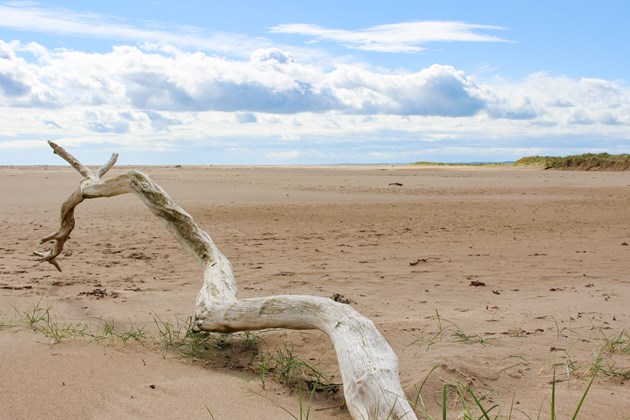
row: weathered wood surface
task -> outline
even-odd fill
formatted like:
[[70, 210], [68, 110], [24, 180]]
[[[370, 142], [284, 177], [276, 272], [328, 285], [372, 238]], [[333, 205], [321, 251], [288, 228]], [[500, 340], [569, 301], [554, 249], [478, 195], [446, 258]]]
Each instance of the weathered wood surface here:
[[101, 179], [116, 162], [117, 154], [113, 154], [110, 160], [95, 172], [91, 170], [60, 146], [49, 142], [55, 153], [72, 165], [83, 177], [79, 186], [62, 205], [59, 231], [42, 239], [41, 243], [53, 241], [52, 249], [44, 253], [36, 252], [41, 261], [49, 262], [61, 271], [57, 258], [75, 225], [74, 210], [84, 199], [108, 197], [129, 193], [137, 195], [154, 215], [161, 219], [169, 231], [198, 263], [203, 271], [204, 281], [196, 301], [194, 328], [198, 331], [229, 332], [275, 328], [304, 329], [319, 329], [329, 336], [336, 350], [348, 409], [353, 419], [416, 419], [415, 415], [400, 385], [397, 356], [370, 320], [360, 314], [349, 305], [336, 302], [327, 298], [298, 295], [280, 295], [238, 300], [237, 287], [230, 262], [219, 250], [206, 232], [200, 228], [189, 214], [174, 202], [162, 188], [141, 172], [132, 170], [125, 174], [107, 179]]

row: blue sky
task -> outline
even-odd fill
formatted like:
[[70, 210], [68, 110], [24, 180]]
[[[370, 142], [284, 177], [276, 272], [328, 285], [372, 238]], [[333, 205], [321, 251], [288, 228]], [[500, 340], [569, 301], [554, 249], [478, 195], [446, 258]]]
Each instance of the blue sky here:
[[74, 1], [0, 1], [0, 164], [60, 164], [44, 141], [52, 138], [89, 163], [99, 163], [117, 150], [122, 164], [288, 164], [412, 162], [422, 160], [445, 161], [505, 161], [536, 154], [562, 155], [589, 152], [630, 153], [630, 57], [629, 3], [624, 1], [339, 1], [181, 1], [137, 0], [98, 2]]

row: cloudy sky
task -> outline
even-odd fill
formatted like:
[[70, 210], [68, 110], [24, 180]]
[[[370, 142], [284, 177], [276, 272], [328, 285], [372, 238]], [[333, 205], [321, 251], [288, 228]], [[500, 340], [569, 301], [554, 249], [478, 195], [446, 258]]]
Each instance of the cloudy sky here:
[[0, 164], [61, 164], [44, 142], [52, 138], [89, 163], [101, 163], [117, 150], [122, 164], [288, 164], [413, 162], [423, 160], [450, 162], [473, 161], [507, 161], [534, 154], [561, 155], [589, 152], [630, 153], [630, 28], [630, 1], [479, 0], [475, 1], [370, 0], [266, 1], [224, 0], [187, 1], [145, 0], [95, 2], [79, 1], [0, 1]]

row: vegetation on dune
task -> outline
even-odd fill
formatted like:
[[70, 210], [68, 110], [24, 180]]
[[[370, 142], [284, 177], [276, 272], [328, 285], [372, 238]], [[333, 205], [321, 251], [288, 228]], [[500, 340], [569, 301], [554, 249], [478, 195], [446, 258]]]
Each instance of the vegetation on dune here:
[[613, 171], [621, 171], [630, 170], [630, 154], [625, 154], [613, 155], [606, 153], [601, 153], [597, 154], [587, 153], [588, 154], [572, 155], [564, 157], [550, 156], [532, 156], [522, 158], [513, 163], [514, 165], [531, 166], [539, 166], [545, 169], [578, 170], [588, 171], [590, 170]]
[[436, 162], [426, 161], [420, 161], [414, 163], [415, 165], [424, 166], [454, 166], [459, 164], [449, 163]]
[[472, 162], [450, 163], [439, 162], [423, 161], [419, 161], [414, 163], [414, 165], [423, 166], [501, 166], [506, 165], [511, 163], [508, 162]]
[[481, 162], [459, 163], [450, 163], [423, 161], [415, 162], [414, 165], [425, 166], [502, 166], [506, 165], [523, 166], [535, 166], [547, 169], [593, 171], [597, 170], [602, 171], [623, 171], [630, 170], [630, 154], [619, 154], [615, 155], [606, 153], [585, 153], [587, 154], [573, 155], [563, 157], [557, 156], [534, 156], [524, 157], [514, 162]]

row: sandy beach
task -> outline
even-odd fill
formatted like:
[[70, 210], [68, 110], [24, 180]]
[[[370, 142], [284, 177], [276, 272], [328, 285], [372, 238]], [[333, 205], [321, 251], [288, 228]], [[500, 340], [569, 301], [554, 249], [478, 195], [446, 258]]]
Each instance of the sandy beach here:
[[[208, 232], [233, 265], [241, 298], [285, 293], [332, 297], [337, 294], [374, 322], [399, 357], [401, 382], [419, 417], [441, 418], [444, 385], [448, 383], [448, 419], [458, 418], [464, 409], [455, 389], [472, 390], [493, 418], [549, 418], [555, 368], [555, 409], [560, 418], [571, 418], [597, 366], [601, 366], [579, 414], [582, 419], [630, 419], [630, 172], [575, 172], [506, 167], [341, 166], [301, 167], [207, 167], [141, 167]], [[263, 380], [260, 374], [260, 355], [288, 349], [338, 384], [338, 368], [331, 342], [321, 331], [262, 331], [255, 336], [255, 351], [242, 343], [252, 337], [237, 333], [208, 350], [203, 357], [187, 357], [158, 344], [161, 324], [177, 325], [191, 316], [203, 276], [195, 263], [135, 196], [83, 201], [76, 211], [76, 226], [59, 260], [63, 273], [48, 264], [38, 264], [31, 252], [45, 249], [38, 240], [57, 230], [60, 205], [77, 186], [81, 177], [69, 167], [43, 167], [0, 167], [0, 343], [0, 417], [8, 419], [107, 418], [171, 419], [194, 418], [235, 419], [289, 419], [310, 407], [310, 419], [349, 419], [341, 391], [315, 393], [312, 403], [270, 374]], [[55, 327], [78, 332], [59, 341], [41, 331], [52, 320]], [[144, 331], [143, 340], [104, 337], [109, 325], [121, 336], [125, 331]], [[45, 307], [48, 318], [30, 327], [27, 317]], [[474, 399], [466, 393], [468, 408], [475, 409]], [[131, 168], [115, 167], [113, 176]]]

